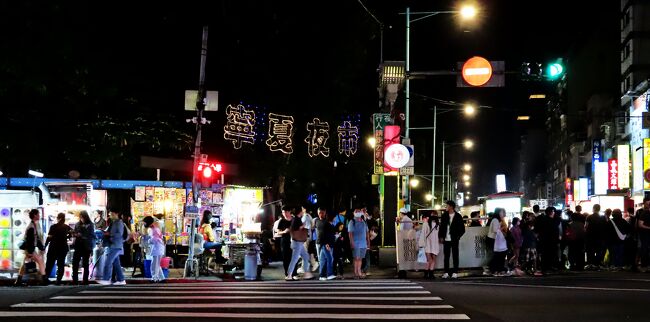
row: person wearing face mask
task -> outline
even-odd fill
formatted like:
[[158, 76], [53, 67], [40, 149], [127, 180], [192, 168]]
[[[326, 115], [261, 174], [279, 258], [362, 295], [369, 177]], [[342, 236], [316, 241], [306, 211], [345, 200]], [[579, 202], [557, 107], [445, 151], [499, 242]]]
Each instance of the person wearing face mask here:
[[401, 208], [399, 212], [398, 220], [399, 226], [401, 231], [407, 231], [413, 229], [413, 225], [412, 220], [408, 215], [408, 210], [405, 208]]
[[370, 275], [369, 270], [371, 263], [371, 259], [372, 255], [371, 248], [375, 247], [371, 243], [374, 241], [377, 235], [376, 231], [378, 230], [378, 225], [377, 220], [373, 219], [372, 215], [367, 212], [367, 208], [363, 208], [364, 214], [364, 219], [368, 228], [369, 234], [369, 242], [365, 257], [362, 262], [362, 273], [366, 275], [366, 276]]
[[365, 256], [369, 242], [369, 234], [367, 225], [363, 217], [364, 213], [361, 206], [356, 206], [354, 212], [354, 218], [348, 225], [348, 231], [350, 239], [350, 244], [353, 253], [354, 273], [354, 279], [362, 279], [366, 277], [361, 268], [362, 264], [362, 260]]

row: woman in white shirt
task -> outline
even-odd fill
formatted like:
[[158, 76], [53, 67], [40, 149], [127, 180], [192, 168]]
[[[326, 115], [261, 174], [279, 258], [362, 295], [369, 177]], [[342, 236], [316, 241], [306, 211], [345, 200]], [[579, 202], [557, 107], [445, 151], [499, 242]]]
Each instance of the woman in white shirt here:
[[508, 231], [507, 225], [505, 221], [505, 211], [502, 210], [498, 212], [499, 216], [493, 220], [490, 226], [490, 230], [495, 236], [495, 241], [493, 250], [494, 252], [491, 265], [491, 270], [494, 276], [506, 276], [505, 261], [508, 248], [507, 246], [506, 235]]
[[428, 278], [432, 279], [435, 278], [433, 272], [435, 268], [436, 260], [436, 256], [439, 254], [440, 246], [438, 235], [439, 223], [438, 213], [434, 210], [428, 218], [423, 218], [423, 222], [418, 244], [420, 248], [423, 248], [427, 258], [427, 267], [424, 273], [424, 278]]

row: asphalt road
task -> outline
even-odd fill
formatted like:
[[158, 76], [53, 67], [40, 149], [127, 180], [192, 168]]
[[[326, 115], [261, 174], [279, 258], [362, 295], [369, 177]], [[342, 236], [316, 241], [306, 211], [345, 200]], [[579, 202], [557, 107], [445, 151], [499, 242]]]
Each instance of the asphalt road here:
[[582, 273], [538, 278], [473, 278], [427, 281], [422, 280], [372, 279], [361, 281], [348, 280], [323, 282], [317, 281], [286, 282], [282, 281], [258, 282], [215, 282], [192, 284], [138, 285], [116, 286], [0, 288], [0, 321], [113, 321], [118, 318], [122, 321], [194, 321], [198, 319], [286, 321], [298, 320], [339, 321], [367, 320], [400, 321], [406, 320], [435, 321], [469, 320], [478, 321], [650, 321], [650, 274], [610, 273]]

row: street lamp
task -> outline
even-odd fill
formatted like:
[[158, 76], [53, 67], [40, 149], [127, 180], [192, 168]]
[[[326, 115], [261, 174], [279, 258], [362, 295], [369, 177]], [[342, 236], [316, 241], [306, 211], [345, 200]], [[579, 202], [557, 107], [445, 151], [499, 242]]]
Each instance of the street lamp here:
[[465, 19], [471, 19], [475, 17], [477, 13], [477, 11], [475, 7], [471, 5], [466, 5], [462, 7], [460, 11], [461, 17]]
[[410, 186], [413, 188], [417, 188], [417, 186], [418, 186], [420, 182], [419, 179], [415, 178], [414, 178], [410, 180]]
[[476, 112], [476, 108], [474, 105], [468, 104], [466, 106], [465, 104], [464, 111], [465, 115], [469, 116], [470, 117], [474, 116]]
[[463, 180], [465, 181], [469, 181], [470, 180], [470, 176], [468, 174], [464, 174], [463, 176]]
[[[410, 112], [410, 81], [408, 74], [411, 72], [410, 67], [410, 29], [411, 23], [438, 15], [443, 14], [460, 14], [462, 19], [473, 19], [477, 13], [476, 7], [469, 5], [464, 5], [461, 10], [443, 11], [417, 12], [411, 12], [409, 7], [407, 7], [405, 12], [406, 20], [406, 46], [405, 65], [406, 69], [405, 90], [405, 116], [406, 138], [410, 138], [410, 118], [409, 120]], [[411, 19], [411, 15], [421, 17]]]
[[463, 144], [466, 149], [472, 149], [474, 145], [474, 142], [472, 140], [468, 139], [464, 141]]
[[433, 195], [430, 193], [429, 193], [425, 195], [425, 199], [428, 201], [432, 201], [433, 199]]
[[471, 182], [469, 181], [465, 181], [464, 184], [466, 187], [470, 187], [471, 186]]
[[[446, 143], [444, 140], [442, 143], [443, 147], [442, 152], [442, 165], [443, 171], [442, 194], [442, 199], [444, 199], [444, 191], [446, 190], [445, 185], [445, 178], [449, 175], [450, 169], [447, 169], [447, 174], [445, 177], [445, 154], [446, 148], [450, 147], [455, 146], [461, 145], [465, 147], [465, 149], [470, 150], [473, 146], [473, 141], [466, 139], [464, 142], [460, 143]], [[435, 140], [434, 142], [434, 159], [435, 157]], [[435, 162], [434, 164], [434, 176], [435, 174]], [[434, 117], [434, 123], [435, 121], [435, 115]], [[434, 131], [435, 133], [435, 128]]]
[[376, 145], [376, 139], [373, 137], [369, 137], [367, 140], [367, 144], [372, 148], [374, 149]]
[[472, 167], [471, 164], [467, 163], [465, 165], [464, 163], [463, 170], [468, 172], [471, 171]]

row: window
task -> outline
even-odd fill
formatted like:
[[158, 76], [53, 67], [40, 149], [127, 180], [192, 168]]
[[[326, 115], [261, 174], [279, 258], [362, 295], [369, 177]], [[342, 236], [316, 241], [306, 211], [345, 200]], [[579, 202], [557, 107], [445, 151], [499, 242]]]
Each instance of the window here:
[[631, 20], [631, 10], [629, 7], [625, 12], [623, 16], [622, 18], [621, 16], [621, 30], [623, 30], [630, 24]]

